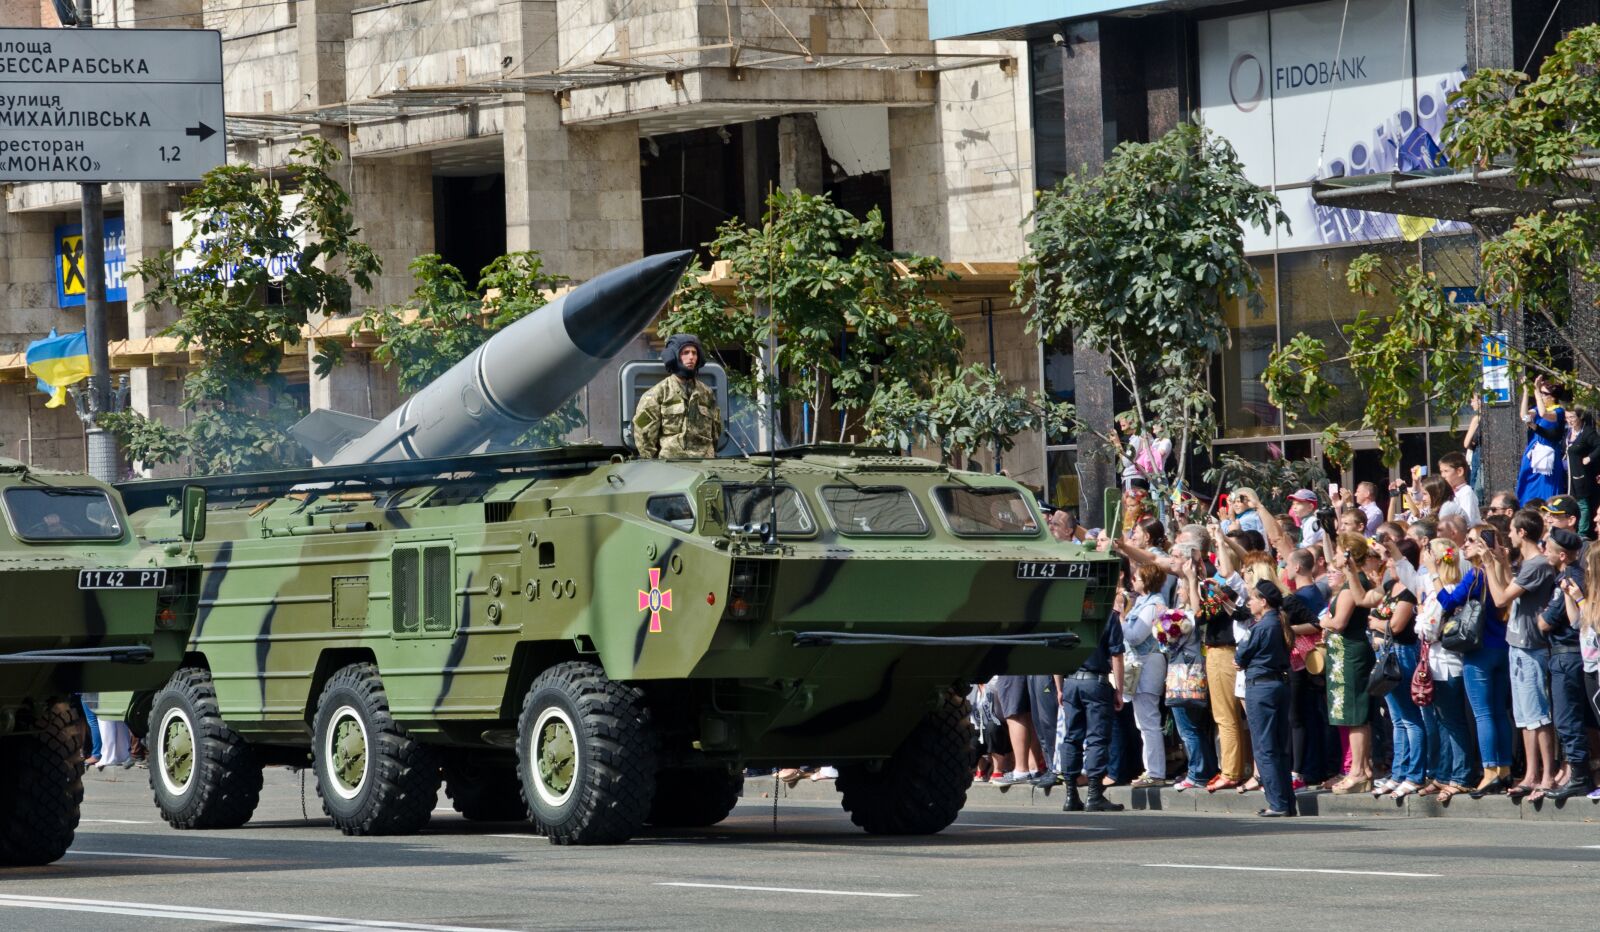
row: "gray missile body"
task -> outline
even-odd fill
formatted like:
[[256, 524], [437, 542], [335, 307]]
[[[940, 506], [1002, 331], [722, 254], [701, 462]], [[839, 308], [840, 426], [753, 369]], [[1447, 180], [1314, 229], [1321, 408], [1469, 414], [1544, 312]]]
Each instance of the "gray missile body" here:
[[564, 404], [649, 323], [670, 298], [693, 255], [687, 251], [652, 256], [609, 271], [585, 283], [491, 337], [459, 363], [325, 461], [329, 465], [389, 462], [458, 455], [472, 452], [492, 439], [514, 437]]

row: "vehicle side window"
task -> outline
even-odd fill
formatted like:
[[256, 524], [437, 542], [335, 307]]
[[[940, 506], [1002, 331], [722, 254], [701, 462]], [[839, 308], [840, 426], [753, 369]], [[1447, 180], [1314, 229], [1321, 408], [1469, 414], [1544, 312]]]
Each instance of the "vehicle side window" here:
[[[763, 524], [770, 520], [773, 509], [774, 487], [752, 484], [750, 485], [724, 485], [727, 519], [730, 524], [742, 526]], [[778, 534], [809, 535], [816, 532], [816, 524], [799, 492], [791, 486], [775, 486], [776, 494], [777, 528]]]
[[914, 498], [906, 488], [897, 486], [830, 486], [820, 489], [820, 497], [841, 534], [852, 535], [891, 536], [922, 536], [928, 532], [928, 525]]
[[686, 532], [693, 532], [695, 525], [695, 515], [688, 496], [683, 494], [676, 494], [651, 497], [647, 503], [647, 513], [652, 519], [670, 525], [679, 530]]

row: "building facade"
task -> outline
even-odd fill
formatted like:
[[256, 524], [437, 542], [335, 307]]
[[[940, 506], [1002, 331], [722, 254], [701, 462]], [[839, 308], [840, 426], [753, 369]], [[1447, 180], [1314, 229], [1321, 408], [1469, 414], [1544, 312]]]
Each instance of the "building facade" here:
[[[548, 270], [580, 281], [649, 253], [702, 245], [730, 218], [759, 223], [767, 193], [776, 188], [826, 192], [854, 210], [883, 207], [897, 247], [974, 265], [1016, 262], [1032, 188], [1026, 44], [1004, 40], [931, 40], [926, 0], [282, 0], [102, 0], [97, 28], [207, 28], [222, 32], [229, 160], [269, 175], [282, 167], [296, 139], [311, 132], [331, 140], [350, 157], [340, 165], [359, 228], [383, 260], [383, 274], [357, 308], [402, 303], [414, 287], [406, 267], [415, 256], [436, 251], [475, 281], [479, 269], [504, 251], [538, 249]], [[10, 184], [0, 214], [0, 431], [4, 454], [46, 467], [83, 468], [83, 426], [69, 408], [48, 410], [17, 355], [32, 338], [82, 328], [82, 312], [59, 287], [60, 269], [70, 269], [79, 193], [76, 184]], [[181, 422], [181, 381], [190, 357], [155, 338], [180, 309], [143, 306], [138, 280], [112, 281], [113, 378], [127, 377], [130, 405], [152, 417]], [[303, 351], [290, 358], [292, 388], [305, 406], [380, 417], [400, 401], [392, 379], [338, 321], [318, 323], [313, 336], [351, 341], [345, 362], [323, 379], [305, 370]], [[174, 245], [174, 219], [187, 185], [127, 184], [106, 188], [110, 274]], [[1005, 357], [1008, 333], [991, 342], [995, 301], [970, 291], [952, 300], [975, 360]], [[598, 376], [581, 399], [596, 439], [619, 440], [617, 372]], [[4, 0], [0, 25], [55, 27], [52, 0]], [[1040, 475], [1042, 446], [1032, 442], [1015, 465]], [[658, 351], [643, 338], [622, 359], [650, 357]], [[1002, 275], [990, 293], [1004, 299]]]
[[[1118, 143], [1155, 139], [1182, 119], [1196, 118], [1234, 144], [1252, 181], [1278, 195], [1290, 222], [1267, 233], [1249, 230], [1245, 245], [1262, 279], [1265, 313], [1230, 308], [1232, 344], [1209, 373], [1222, 435], [1217, 447], [1255, 460], [1320, 454], [1316, 437], [1329, 422], [1348, 423], [1362, 408], [1357, 391], [1345, 392], [1327, 414], [1292, 426], [1267, 400], [1259, 379], [1270, 352], [1301, 331], [1338, 345], [1341, 329], [1363, 308], [1384, 312], [1384, 298], [1356, 298], [1344, 284], [1351, 259], [1370, 250], [1421, 264], [1468, 299], [1477, 283], [1477, 235], [1466, 225], [1437, 222], [1420, 241], [1406, 241], [1394, 215], [1324, 207], [1312, 199], [1312, 183], [1321, 178], [1393, 171], [1417, 128], [1438, 139], [1448, 96], [1473, 69], [1493, 67], [1534, 68], [1566, 30], [1597, 21], [1597, 4], [1452, 0], [1312, 0], [1308, 2], [1181, 2], [1125, 3], [1000, 0], [984, 4], [930, 0], [933, 35], [1025, 39], [1029, 45], [1036, 181], [1044, 187], [1083, 167], [1095, 169]], [[1045, 348], [1041, 375], [1047, 388], [1105, 419], [1123, 407], [1093, 354], [1067, 344]], [[1459, 413], [1419, 401], [1398, 472], [1460, 447]], [[1489, 410], [1483, 443], [1492, 483], [1511, 483], [1526, 438], [1510, 405]], [[1114, 478], [1065, 439], [1048, 447], [1048, 477], [1054, 488], [1106, 486]], [[1373, 443], [1356, 439], [1357, 454], [1343, 481], [1389, 478]], [[1332, 373], [1352, 386], [1347, 370]]]

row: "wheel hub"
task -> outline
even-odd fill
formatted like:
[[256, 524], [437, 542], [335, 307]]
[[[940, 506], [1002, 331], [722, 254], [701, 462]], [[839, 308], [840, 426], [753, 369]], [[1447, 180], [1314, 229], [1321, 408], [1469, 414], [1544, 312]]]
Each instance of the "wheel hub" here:
[[535, 751], [537, 775], [543, 790], [554, 802], [565, 798], [570, 792], [574, 784], [577, 766], [576, 742], [570, 723], [563, 717], [556, 715], [547, 715], [540, 724], [535, 737]]
[[352, 710], [343, 707], [335, 716], [328, 740], [328, 773], [335, 785], [335, 789], [342, 797], [351, 798], [358, 794], [363, 784], [368, 762], [368, 739], [365, 728]]
[[178, 796], [187, 788], [193, 776], [194, 764], [194, 734], [189, 721], [179, 710], [173, 709], [167, 714], [160, 731], [158, 761], [162, 778], [170, 792]]

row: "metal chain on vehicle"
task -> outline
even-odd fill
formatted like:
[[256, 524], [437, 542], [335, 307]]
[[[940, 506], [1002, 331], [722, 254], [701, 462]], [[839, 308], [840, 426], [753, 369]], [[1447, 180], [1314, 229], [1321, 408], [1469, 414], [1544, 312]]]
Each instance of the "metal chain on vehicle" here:
[[772, 822], [772, 832], [777, 833], [778, 811], [778, 801], [780, 780], [778, 776], [780, 769], [776, 767], [773, 771], [774, 786], [773, 791]]
[[306, 807], [306, 770], [304, 767], [300, 768], [301, 797], [300, 798], [303, 820], [308, 823], [310, 822]]

